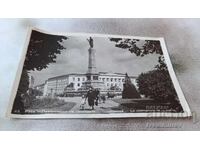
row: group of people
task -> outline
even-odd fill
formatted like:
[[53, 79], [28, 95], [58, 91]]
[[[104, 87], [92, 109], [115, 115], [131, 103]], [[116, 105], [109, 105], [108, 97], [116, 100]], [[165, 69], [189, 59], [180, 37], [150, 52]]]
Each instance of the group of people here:
[[81, 109], [84, 109], [84, 105], [86, 104], [86, 99], [88, 102], [89, 107], [90, 105], [91, 110], [94, 110], [94, 107], [95, 105], [98, 106], [100, 100], [102, 99], [104, 103], [105, 102], [105, 98], [102, 96], [100, 96], [100, 91], [98, 89], [94, 89], [91, 87], [90, 87], [87, 93], [87, 94], [82, 97], [83, 98], [83, 102], [81, 104]]

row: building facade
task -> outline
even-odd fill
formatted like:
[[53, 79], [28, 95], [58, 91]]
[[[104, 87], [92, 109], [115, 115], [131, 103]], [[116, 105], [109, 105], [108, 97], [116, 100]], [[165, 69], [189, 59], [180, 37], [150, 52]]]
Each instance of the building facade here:
[[[125, 81], [125, 74], [119, 73], [112, 73], [104, 72], [100, 72], [99, 75], [99, 80], [103, 82], [104, 82], [106, 89], [109, 89], [114, 86], [119, 87], [122, 91], [123, 89], [123, 85]], [[130, 77], [132, 83], [136, 86], [136, 77], [132, 77], [134, 76]]]
[[[72, 84], [74, 91], [78, 91], [87, 80], [87, 74], [83, 74], [73, 73], [75, 74], [70, 74], [59, 76], [54, 77], [47, 80], [45, 82], [40, 89], [40, 90], [43, 89], [43, 96], [55, 95], [59, 95], [64, 93], [66, 87]], [[123, 90], [123, 85], [125, 81], [125, 74], [119, 73], [113, 73], [103, 72], [99, 72], [98, 75], [98, 81], [99, 81], [103, 82], [107, 90], [111, 89], [111, 87], [118, 87], [122, 92]], [[136, 77], [132, 77], [132, 75], [130, 78], [133, 84], [137, 87], [136, 82]], [[38, 88], [42, 86], [37, 87]]]
[[44, 91], [44, 89], [45, 83], [43, 84], [41, 84], [34, 87], [37, 91], [38, 90], [43, 93]]
[[63, 94], [64, 90], [68, 85], [72, 83], [75, 90], [76, 92], [82, 85], [82, 83], [86, 81], [86, 76], [83, 74], [79, 74], [75, 73], [77, 74], [70, 74], [59, 76], [55, 76], [57, 77], [49, 78], [45, 83], [43, 96], [44, 94], [44, 96], [53, 95], [51, 94], [56, 95]]

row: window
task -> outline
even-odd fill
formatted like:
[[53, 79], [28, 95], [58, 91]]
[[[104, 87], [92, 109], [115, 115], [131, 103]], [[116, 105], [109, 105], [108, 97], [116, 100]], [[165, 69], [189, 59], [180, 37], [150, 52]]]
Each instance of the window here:
[[87, 80], [91, 80], [91, 76], [87, 76]]
[[93, 76], [93, 80], [98, 80], [98, 76]]
[[122, 82], [126, 81], [124, 80], [126, 79], [122, 79]]
[[107, 83], [107, 86], [109, 86], [109, 83]]
[[82, 78], [82, 81], [85, 81], [85, 78]]
[[75, 77], [73, 77], [73, 81], [75, 81]]
[[113, 80], [113, 78], [111, 78], [111, 83]]
[[118, 81], [121, 82], [121, 79], [119, 77]]
[[80, 81], [80, 78], [78, 78], [78, 81]]
[[78, 83], [77, 85], [79, 88], [80, 84], [80, 83]]
[[117, 80], [117, 78], [115, 78], [115, 83]]
[[102, 78], [103, 81], [105, 81], [105, 78]]

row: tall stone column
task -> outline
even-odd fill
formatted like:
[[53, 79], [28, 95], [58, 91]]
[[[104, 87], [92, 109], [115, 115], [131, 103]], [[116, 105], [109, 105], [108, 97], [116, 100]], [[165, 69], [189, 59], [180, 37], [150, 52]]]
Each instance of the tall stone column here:
[[88, 51], [89, 55], [88, 60], [88, 69], [87, 73], [90, 74], [96, 74], [97, 73], [96, 64], [95, 52], [96, 54], [95, 49], [91, 48], [89, 48]]
[[105, 89], [105, 87], [104, 82], [100, 81], [99, 81], [98, 77], [99, 75], [97, 71], [96, 62], [96, 50], [92, 47], [94, 46], [93, 41], [94, 40], [90, 37], [91, 38], [87, 39], [90, 45], [89, 49], [88, 50], [88, 69], [86, 74], [87, 78], [87, 80], [82, 84], [82, 88], [81, 86], [82, 91], [86, 91], [91, 87], [96, 88], [94, 89], [98, 89], [100, 90]]

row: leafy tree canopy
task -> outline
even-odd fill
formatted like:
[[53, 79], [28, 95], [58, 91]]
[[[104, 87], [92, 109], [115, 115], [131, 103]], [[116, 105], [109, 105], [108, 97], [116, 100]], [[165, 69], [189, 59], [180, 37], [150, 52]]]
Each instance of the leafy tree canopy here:
[[137, 42], [141, 41], [138, 39], [131, 39], [115, 38], [110, 38], [110, 41], [112, 41], [116, 43], [115, 46], [119, 48], [128, 49], [131, 53], [135, 53], [136, 56], [140, 56], [142, 57], [148, 54], [150, 54], [154, 53], [162, 55], [163, 53], [161, 48], [160, 41], [152, 40], [145, 40], [145, 42], [143, 46], [141, 47], [140, 48], [137, 44]]
[[144, 73], [142, 73], [138, 76], [137, 81], [137, 86], [138, 84], [140, 94], [143, 94], [148, 97], [158, 100], [175, 100], [177, 99], [177, 95], [170, 77], [165, 61], [160, 43], [160, 41], [154, 40], [145, 40], [142, 46], [139, 42], [141, 43], [141, 41], [137, 39], [133, 39], [115, 38], [110, 38], [110, 41], [115, 42], [116, 47], [128, 50], [132, 53], [133, 53], [137, 56], [144, 57], [145, 55], [152, 54], [158, 54], [158, 64], [156, 65], [154, 70]]
[[138, 85], [139, 89], [138, 89], [140, 93], [146, 95], [144, 96], [149, 97], [158, 100], [175, 100], [177, 97], [177, 95], [172, 82], [170, 76], [168, 72], [164, 70], [154, 70], [152, 71], [148, 71], [150, 72], [140, 74], [136, 81]]
[[29, 85], [29, 78], [27, 70], [23, 69], [22, 72], [19, 84], [19, 88], [18, 89], [17, 94], [22, 95], [20, 94], [25, 94], [27, 92]]
[[129, 50], [130, 52], [136, 54], [134, 55], [142, 57], [148, 54], [156, 54], [161, 55], [158, 58], [158, 62], [159, 64], [154, 67], [161, 70], [167, 70], [167, 66], [166, 66], [162, 50], [160, 43], [160, 41], [156, 40], [145, 40], [143, 45], [142, 46], [138, 46], [138, 42], [140, 42], [140, 40], [139, 39], [135, 39], [119, 38], [110, 38], [109, 37], [110, 41], [117, 43], [115, 45], [116, 47]]
[[31, 36], [28, 48], [24, 65], [24, 68], [27, 70], [41, 70], [45, 68], [47, 68], [48, 64], [57, 62], [55, 60], [57, 56], [56, 55], [61, 53], [62, 50], [66, 48], [62, 45], [63, 40], [65, 40], [68, 38], [64, 36], [55, 35], [51, 35], [38, 32], [33, 30]]
[[23, 69], [22, 72], [21, 78], [20, 80], [18, 89], [15, 99], [12, 110], [13, 113], [19, 112], [17, 113], [24, 113], [24, 103], [22, 101], [22, 95], [26, 94], [29, 86], [29, 78], [27, 70]]

